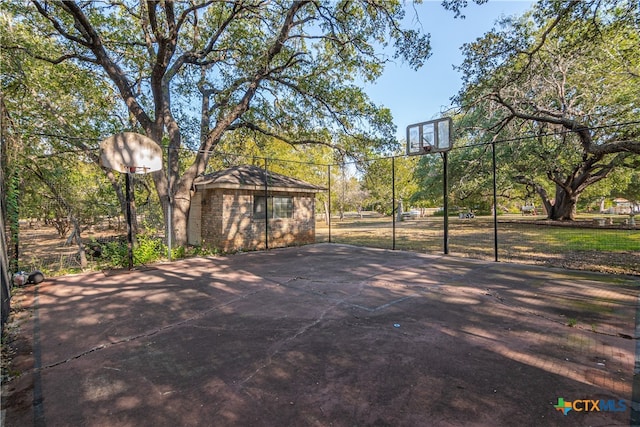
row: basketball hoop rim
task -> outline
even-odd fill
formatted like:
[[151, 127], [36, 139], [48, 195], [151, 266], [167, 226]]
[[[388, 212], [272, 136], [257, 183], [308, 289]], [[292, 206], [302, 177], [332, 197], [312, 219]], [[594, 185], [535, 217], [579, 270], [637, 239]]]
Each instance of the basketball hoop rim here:
[[[123, 165], [122, 168], [128, 173], [132, 173], [134, 174], [139, 173], [146, 174], [149, 169], [151, 169], [150, 167], [146, 166], [135, 166]], [[137, 171], [141, 170], [141, 172]]]

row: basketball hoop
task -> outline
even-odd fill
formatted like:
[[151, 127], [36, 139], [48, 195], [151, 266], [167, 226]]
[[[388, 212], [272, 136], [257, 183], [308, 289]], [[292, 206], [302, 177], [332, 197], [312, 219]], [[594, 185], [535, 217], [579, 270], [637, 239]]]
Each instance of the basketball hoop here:
[[452, 136], [453, 126], [452, 119], [448, 117], [409, 125], [406, 129], [406, 133], [407, 155], [421, 155], [437, 153], [442, 153], [443, 163], [443, 198], [444, 220], [444, 253], [449, 254], [448, 243], [448, 188], [447, 175], [448, 153], [451, 149], [453, 144], [453, 140]]
[[124, 132], [112, 136], [102, 141], [100, 145], [100, 165], [125, 174], [126, 211], [128, 244], [128, 266], [131, 271], [133, 267], [133, 241], [132, 216], [132, 205], [134, 201], [134, 193], [131, 174], [144, 174], [162, 169], [162, 149], [155, 141], [143, 135], [130, 132]]
[[452, 130], [452, 118], [442, 118], [440, 119], [408, 125], [407, 128], [407, 155], [418, 155], [447, 152], [452, 148], [452, 140], [451, 136]]
[[130, 132], [124, 132], [111, 136], [100, 143], [100, 164], [104, 167], [123, 173], [145, 174], [151, 172], [157, 171], [162, 169], [162, 148], [153, 140], [143, 135]]

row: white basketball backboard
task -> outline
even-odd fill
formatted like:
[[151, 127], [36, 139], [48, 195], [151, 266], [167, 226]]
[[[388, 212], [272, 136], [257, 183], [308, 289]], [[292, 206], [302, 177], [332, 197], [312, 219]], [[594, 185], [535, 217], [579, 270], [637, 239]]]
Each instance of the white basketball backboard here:
[[124, 132], [111, 136], [100, 143], [100, 165], [123, 173], [131, 173], [142, 174], [157, 171], [162, 169], [162, 149], [155, 141], [143, 135], [131, 132]]
[[407, 155], [419, 155], [432, 153], [449, 151], [452, 147], [452, 118], [442, 118], [440, 119], [418, 123], [407, 126]]

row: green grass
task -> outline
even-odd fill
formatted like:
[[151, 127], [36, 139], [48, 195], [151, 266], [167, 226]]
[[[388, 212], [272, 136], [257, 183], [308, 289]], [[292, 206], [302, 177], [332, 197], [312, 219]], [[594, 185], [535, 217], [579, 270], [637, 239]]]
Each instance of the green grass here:
[[[512, 216], [498, 218], [498, 251], [500, 260], [505, 261], [534, 263], [614, 273], [640, 274], [640, 230], [636, 229], [591, 227], [592, 222], [585, 218], [583, 223], [577, 222], [568, 226], [549, 225], [546, 221], [535, 221], [532, 217]], [[479, 217], [468, 221], [452, 217], [449, 222], [449, 252], [454, 255], [494, 260], [494, 240], [493, 219], [489, 217]], [[388, 218], [375, 218], [333, 220], [331, 230], [331, 242], [391, 249], [393, 244], [392, 219]], [[396, 249], [426, 252], [442, 252], [444, 244], [443, 217], [430, 217], [396, 223]], [[328, 229], [324, 223], [318, 221], [316, 231], [318, 241], [328, 241]]]
[[567, 250], [582, 251], [604, 251], [615, 252], [640, 251], [640, 232], [636, 230], [584, 229], [575, 229], [556, 227], [547, 227], [540, 241], [550, 241], [562, 247]]
[[[540, 225], [511, 223], [498, 223], [498, 241], [503, 240], [503, 245], [527, 244], [532, 250], [542, 250], [557, 249], [573, 251], [598, 251], [617, 252], [640, 251], [640, 230], [619, 229], [575, 228]], [[392, 225], [390, 220], [384, 221], [379, 219], [369, 220], [336, 221], [332, 225], [332, 239], [347, 239], [356, 244], [366, 244], [383, 247], [391, 245], [392, 239]], [[424, 243], [433, 240], [434, 245], [442, 244], [443, 234], [442, 221], [432, 218], [425, 220], [407, 221], [396, 223], [396, 243], [405, 242], [412, 248], [423, 247]], [[478, 218], [473, 220], [462, 222], [452, 221], [449, 228], [450, 243], [456, 244], [455, 240], [476, 242], [493, 241], [493, 223], [484, 218]], [[319, 224], [318, 229], [319, 234], [323, 234], [322, 229], [327, 228]]]

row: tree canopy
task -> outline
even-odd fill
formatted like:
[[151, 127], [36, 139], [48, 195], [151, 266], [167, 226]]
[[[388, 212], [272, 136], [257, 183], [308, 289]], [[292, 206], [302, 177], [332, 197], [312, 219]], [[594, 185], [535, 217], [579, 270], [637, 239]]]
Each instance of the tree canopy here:
[[512, 180], [538, 193], [551, 219], [573, 219], [578, 197], [590, 186], [608, 177], [615, 170], [640, 167], [640, 113], [637, 102], [640, 97], [640, 33], [637, 20], [639, 11], [637, 2], [587, 1], [539, 2], [529, 14], [502, 19], [498, 26], [477, 40], [462, 47], [466, 59], [459, 68], [463, 73], [463, 88], [455, 99], [466, 114], [484, 118], [483, 129], [503, 137], [527, 134], [533, 136], [508, 153]]
[[354, 82], [357, 77], [372, 81], [379, 76], [387, 59], [376, 51], [375, 45], [394, 45], [396, 54], [414, 68], [420, 67], [430, 53], [429, 36], [401, 27], [404, 10], [401, 1], [254, 1], [149, 2], [73, 2], [14, 1], [5, 6], [14, 19], [14, 24], [34, 34], [34, 41], [45, 38], [52, 40], [47, 49], [26, 39], [3, 41], [5, 49], [18, 50], [56, 67], [72, 65], [91, 73], [91, 77], [118, 96], [109, 110], [129, 119], [122, 127], [145, 134], [172, 153], [189, 146], [196, 153], [188, 167], [180, 167], [177, 156], [168, 156], [168, 169], [152, 174], [160, 200], [173, 206], [174, 230], [178, 243], [186, 243], [186, 222], [190, 200], [189, 193], [193, 179], [205, 170], [212, 151], [226, 133], [242, 130], [278, 138], [291, 144], [318, 143], [354, 151], [361, 147], [383, 147], [393, 139], [394, 128], [389, 111], [374, 105]]

